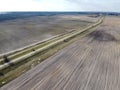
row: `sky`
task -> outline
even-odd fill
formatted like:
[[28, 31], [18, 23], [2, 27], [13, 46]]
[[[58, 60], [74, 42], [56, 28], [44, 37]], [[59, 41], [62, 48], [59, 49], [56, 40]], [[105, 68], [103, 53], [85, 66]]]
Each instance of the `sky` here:
[[120, 0], [0, 0], [0, 12], [4, 12], [19, 11], [95, 11], [110, 12], [120, 12]]

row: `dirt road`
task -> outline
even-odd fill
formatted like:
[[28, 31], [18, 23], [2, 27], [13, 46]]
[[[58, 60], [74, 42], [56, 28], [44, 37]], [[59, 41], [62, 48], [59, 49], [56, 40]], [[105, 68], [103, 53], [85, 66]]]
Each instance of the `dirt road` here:
[[[26, 73], [17, 78], [1, 88], [0, 90], [120, 90], [120, 41], [119, 43], [120, 37], [120, 32], [118, 24], [119, 26], [120, 21], [118, 17], [106, 17], [104, 23], [95, 31], [89, 35], [77, 41], [65, 48], [60, 51], [41, 63], [37, 66]], [[110, 20], [112, 20], [112, 23], [109, 23]]]

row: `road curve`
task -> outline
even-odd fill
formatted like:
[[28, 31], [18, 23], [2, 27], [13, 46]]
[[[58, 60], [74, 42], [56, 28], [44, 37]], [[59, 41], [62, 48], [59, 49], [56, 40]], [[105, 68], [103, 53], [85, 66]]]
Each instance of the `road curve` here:
[[[61, 50], [52, 56], [24, 74], [7, 84], [0, 89], [1, 90], [120, 90], [120, 45], [119, 41], [120, 39], [120, 31], [117, 25], [113, 25], [112, 27], [110, 22], [109, 24], [109, 20], [111, 20], [111, 17], [106, 17], [106, 18], [103, 24], [95, 31], [89, 35], [77, 41], [65, 48]], [[114, 17], [112, 17], [113, 24], [114, 23], [119, 22], [120, 20], [118, 20]]]

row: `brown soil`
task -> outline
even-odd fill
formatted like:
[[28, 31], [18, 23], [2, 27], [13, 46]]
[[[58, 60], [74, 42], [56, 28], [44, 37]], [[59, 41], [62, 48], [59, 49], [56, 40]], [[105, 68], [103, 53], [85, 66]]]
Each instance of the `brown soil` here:
[[93, 32], [88, 36], [93, 37], [94, 40], [101, 41], [107, 41], [105, 42], [112, 41], [116, 41], [116, 38], [112, 35], [111, 34], [101, 30], [99, 31], [95, 31]]

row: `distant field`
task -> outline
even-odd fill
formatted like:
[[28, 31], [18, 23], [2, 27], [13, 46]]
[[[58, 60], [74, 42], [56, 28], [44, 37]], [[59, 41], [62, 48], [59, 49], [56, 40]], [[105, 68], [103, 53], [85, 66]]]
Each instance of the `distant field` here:
[[120, 17], [114, 16], [106, 16], [103, 21], [103, 23], [99, 26], [91, 33], [80, 39], [80, 38], [76, 40], [77, 41], [69, 45], [44, 61], [38, 65], [22, 75], [9, 83], [2, 87], [1, 90], [8, 90], [6, 89], [13, 90], [63, 90], [120, 90]]
[[[89, 30], [84, 31], [80, 34], [68, 39], [60, 40], [62, 43], [53, 44], [55, 45], [51, 47], [48, 46], [52, 45], [51, 42], [55, 43], [56, 40], [53, 40], [46, 44], [42, 43], [44, 47], [46, 46], [50, 47], [46, 50], [42, 49], [44, 51], [33, 54], [38, 51], [38, 47], [31, 48], [26, 52], [21, 54], [22, 50], [18, 55], [13, 55], [12, 59], [7, 56], [8, 60], [2, 58], [1, 66], [10, 65], [2, 69], [0, 73], [0, 90], [41, 90], [39, 89], [46, 90], [120, 90], [120, 16], [113, 16], [107, 15], [100, 18], [102, 22], [98, 26], [94, 27], [95, 22], [97, 21], [99, 17], [83, 15], [55, 15], [53, 16], [40, 16], [23, 19], [12, 20], [3, 22], [0, 25], [2, 31], [0, 36], [1, 42], [3, 37], [7, 39], [2, 40], [4, 41], [8, 40], [10, 42], [9, 46], [2, 45], [1, 50], [5, 51], [6, 47], [8, 48], [7, 50], [12, 47], [11, 51], [12, 50], [19, 48], [32, 43], [46, 39], [53, 36], [62, 34], [76, 30], [80, 30], [90, 24], [94, 23]], [[21, 57], [26, 55], [31, 52], [33, 53], [31, 57], [22, 60]], [[11, 62], [16, 60], [20, 60], [21, 58], [21, 62], [13, 63]], [[69, 35], [65, 34], [64, 38]], [[39, 50], [43, 46], [39, 46]], [[6, 35], [9, 34], [8, 38]], [[60, 39], [55, 38], [55, 39], [59, 40]]]
[[24, 47], [25, 46], [36, 42], [41, 41], [54, 36], [69, 32], [75, 30], [83, 28], [88, 25], [98, 20], [98, 18], [85, 16], [86, 15], [55, 15], [53, 16], [37, 16], [21, 19], [7, 20], [9, 21], [0, 22], [0, 54], [8, 52], [12, 50], [13, 50]]

